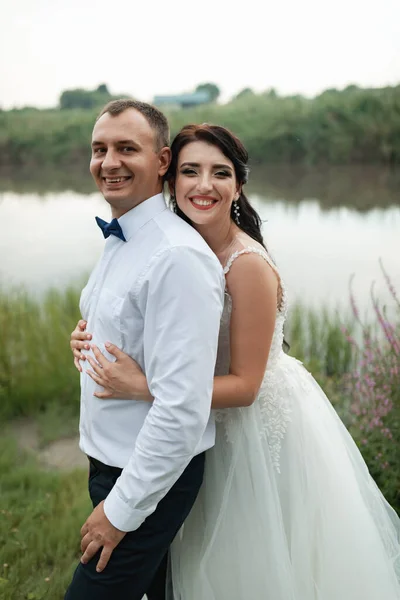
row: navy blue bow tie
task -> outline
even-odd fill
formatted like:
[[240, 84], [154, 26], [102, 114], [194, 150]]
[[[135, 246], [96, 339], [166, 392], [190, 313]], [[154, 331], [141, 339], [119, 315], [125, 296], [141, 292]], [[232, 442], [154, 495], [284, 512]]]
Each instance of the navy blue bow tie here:
[[115, 218], [109, 223], [100, 218], [96, 216], [95, 218], [98, 225], [103, 232], [104, 238], [108, 238], [111, 234], [117, 237], [126, 243], [126, 240], [120, 225], [117, 219]]

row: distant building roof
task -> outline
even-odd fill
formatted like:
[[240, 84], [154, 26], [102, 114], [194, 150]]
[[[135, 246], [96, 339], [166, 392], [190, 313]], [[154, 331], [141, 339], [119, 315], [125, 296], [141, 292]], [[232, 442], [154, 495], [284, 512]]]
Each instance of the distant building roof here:
[[199, 92], [179, 94], [175, 95], [155, 96], [153, 102], [156, 105], [164, 105], [179, 104], [183, 106], [188, 105], [194, 105], [203, 104], [209, 102], [210, 98], [208, 92], [204, 91], [199, 91]]

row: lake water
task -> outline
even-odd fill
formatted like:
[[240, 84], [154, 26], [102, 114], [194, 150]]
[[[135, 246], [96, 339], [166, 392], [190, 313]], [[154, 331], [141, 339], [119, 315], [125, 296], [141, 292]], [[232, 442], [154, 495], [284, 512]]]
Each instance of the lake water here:
[[[354, 274], [353, 290], [360, 308], [365, 309], [369, 304], [370, 286], [375, 279], [375, 291], [382, 302], [392, 304], [378, 262], [380, 258], [400, 293], [400, 174], [376, 168], [296, 169], [291, 167], [267, 168], [253, 168], [251, 183], [247, 187], [248, 196], [264, 220], [264, 232], [267, 245], [280, 268], [291, 298], [313, 305], [349, 306], [349, 278]], [[0, 221], [2, 225], [0, 240], [0, 281], [3, 286], [23, 284], [36, 293], [40, 293], [50, 286], [63, 286], [74, 281], [80, 282], [91, 269], [100, 255], [104, 241], [94, 219], [95, 214], [109, 220], [108, 204], [94, 190], [89, 178], [75, 179], [74, 174], [46, 181], [23, 174], [3, 177], [0, 189]]]

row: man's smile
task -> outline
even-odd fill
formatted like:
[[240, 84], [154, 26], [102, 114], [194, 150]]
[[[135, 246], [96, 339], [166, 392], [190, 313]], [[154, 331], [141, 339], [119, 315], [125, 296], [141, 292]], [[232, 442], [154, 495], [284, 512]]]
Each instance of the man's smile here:
[[131, 178], [130, 176], [120, 176], [118, 177], [103, 177], [103, 180], [107, 182], [105, 183], [118, 183], [127, 180]]
[[108, 189], [119, 189], [124, 187], [126, 183], [130, 181], [132, 178], [132, 176], [125, 176], [119, 175], [121, 176], [111, 176], [103, 177], [101, 178], [103, 183], [105, 184]]

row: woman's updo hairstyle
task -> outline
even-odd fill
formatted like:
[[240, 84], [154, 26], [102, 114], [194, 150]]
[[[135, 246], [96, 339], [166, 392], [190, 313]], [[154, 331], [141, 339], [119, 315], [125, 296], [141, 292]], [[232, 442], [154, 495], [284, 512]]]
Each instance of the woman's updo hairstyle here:
[[[204, 123], [200, 125], [193, 124], [184, 126], [174, 139], [171, 148], [172, 156], [171, 163], [165, 178], [168, 182], [175, 181], [177, 172], [178, 158], [181, 151], [186, 145], [193, 142], [200, 141], [216, 146], [233, 164], [237, 181], [240, 186], [241, 193], [237, 202], [240, 212], [240, 219], [239, 228], [265, 247], [261, 232], [262, 221], [258, 214], [251, 205], [243, 191], [242, 187], [248, 180], [249, 169], [247, 165], [248, 159], [248, 153], [239, 139], [231, 132], [223, 127]], [[186, 221], [191, 222], [176, 204], [174, 211]], [[235, 222], [234, 206], [232, 202], [231, 217]]]

